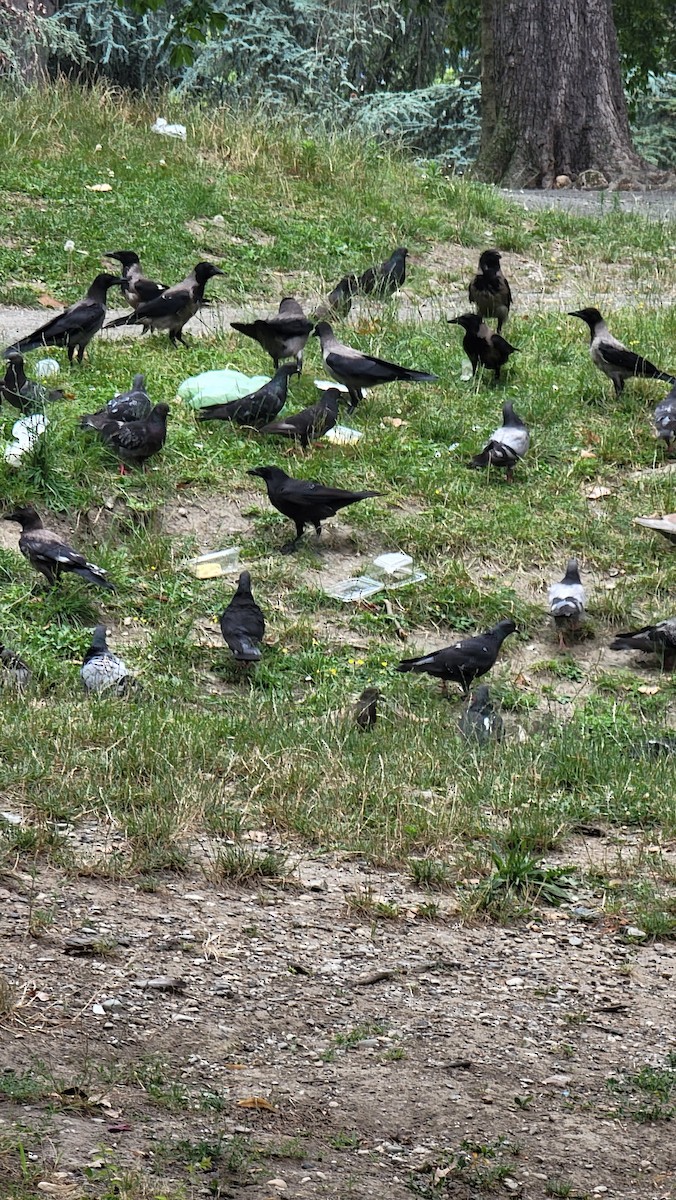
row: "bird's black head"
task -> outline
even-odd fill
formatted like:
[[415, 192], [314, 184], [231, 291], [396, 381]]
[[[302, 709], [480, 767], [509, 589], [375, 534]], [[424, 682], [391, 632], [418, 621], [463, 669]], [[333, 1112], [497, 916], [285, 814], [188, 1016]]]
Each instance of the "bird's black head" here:
[[562, 582], [572, 582], [579, 583], [581, 582], [579, 572], [578, 561], [575, 557], [568, 559], [565, 576]]
[[321, 321], [316, 324], [311, 336], [321, 338], [326, 335], [332, 336], [333, 332], [332, 326], [326, 321]]
[[479, 261], [479, 266], [481, 270], [498, 270], [500, 266], [501, 256], [497, 250], [490, 249], [482, 252]]
[[477, 334], [482, 323], [482, 319], [477, 313], [467, 313], [454, 318], [449, 318], [448, 323], [459, 325], [464, 328], [467, 332]]
[[42, 523], [33, 505], [25, 505], [27, 506], [18, 507], [11, 512], [3, 516], [4, 520], [15, 522], [21, 525], [23, 529], [41, 528]]
[[293, 297], [286, 296], [279, 302], [278, 312], [279, 314], [292, 313], [297, 313], [301, 307], [298, 301]]
[[511, 401], [507, 401], [503, 404], [502, 411], [503, 425], [515, 425], [520, 427], [524, 425], [522, 418], [514, 411], [513, 403]]
[[274, 481], [280, 481], [289, 478], [283, 470], [276, 466], [265, 466], [248, 469], [247, 474], [259, 477], [263, 479], [267, 482]]
[[393, 253], [393, 257], [396, 256], [403, 258], [405, 258], [408, 256], [409, 252], [407, 247], [401, 246], [403, 247], [397, 247]]
[[251, 576], [249, 571], [243, 571], [239, 575], [237, 592], [250, 592], [251, 588]]
[[295, 361], [281, 364], [277, 369], [273, 378], [281, 379], [285, 377], [289, 377], [297, 374], [297, 367]]
[[135, 392], [138, 391], [145, 391], [145, 376], [141, 373], [137, 373], [133, 378], [131, 391]]
[[106, 634], [107, 636], [107, 628], [105, 624], [100, 624], [95, 627], [92, 636], [91, 647], [99, 650], [107, 649]]
[[598, 323], [604, 320], [599, 310], [593, 307], [588, 307], [580, 310], [569, 312], [567, 315], [581, 319], [588, 325], [591, 331]]
[[167, 403], [162, 402], [154, 406], [152, 411], [152, 415], [161, 418], [165, 423], [171, 409]]
[[372, 687], [367, 687], [362, 692], [358, 699], [369, 703], [377, 700], [381, 694], [378, 688]]
[[113, 252], [105, 252], [103, 257], [118, 261], [124, 268], [141, 263], [139, 257], [134, 251], [128, 250], [120, 250]]
[[512, 619], [503, 619], [494, 626], [490, 631], [491, 633], [500, 635], [503, 639], [516, 632], [517, 627], [515, 623]]
[[215, 276], [220, 276], [225, 275], [223, 271], [213, 263], [202, 261], [195, 266], [194, 273], [195, 277], [198, 284], [205, 284], [211, 278]]
[[116, 276], [105, 272], [98, 274], [92, 282], [88, 291], [88, 295], [106, 293], [113, 285], [121, 285], [124, 281], [120, 276]]

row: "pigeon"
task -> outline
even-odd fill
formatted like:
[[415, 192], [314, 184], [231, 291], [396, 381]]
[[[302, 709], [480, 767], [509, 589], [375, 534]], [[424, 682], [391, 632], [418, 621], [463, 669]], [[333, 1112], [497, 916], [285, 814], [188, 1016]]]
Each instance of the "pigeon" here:
[[372, 687], [368, 687], [363, 690], [356, 703], [353, 710], [353, 714], [354, 720], [358, 728], [364, 731], [372, 729], [375, 725], [377, 720], [377, 703], [381, 694], [378, 689]]
[[668, 394], [655, 408], [653, 418], [656, 436], [666, 442], [667, 453], [671, 453], [672, 449], [676, 446], [676, 384]]
[[222, 634], [236, 661], [247, 663], [260, 661], [261, 653], [258, 645], [262, 640], [265, 630], [265, 622], [263, 612], [253, 598], [251, 590], [251, 577], [249, 571], [243, 571], [239, 577], [237, 590], [220, 618], [220, 626]]
[[670, 756], [676, 754], [676, 736], [666, 736], [647, 739], [638, 746], [631, 756], [638, 757], [642, 754], [651, 757], [658, 758], [664, 756]]
[[161, 450], [166, 440], [169, 406], [163, 402], [153, 407], [148, 418], [127, 422], [112, 419], [102, 425], [98, 431], [103, 443], [115, 453], [120, 461], [120, 474], [126, 474], [125, 465], [145, 468], [146, 462]]
[[115, 587], [106, 577], [106, 571], [91, 563], [61, 539], [59, 535], [45, 527], [35, 508], [30, 504], [5, 515], [3, 519], [21, 524], [22, 532], [19, 542], [19, 549], [35, 569], [45, 577], [50, 585], [56, 584], [64, 573], [73, 573], [87, 581], [110, 591], [116, 591]]
[[481, 318], [496, 317], [498, 321], [497, 330], [499, 334], [508, 317], [512, 301], [510, 286], [500, 268], [501, 256], [497, 249], [483, 251], [479, 260], [479, 273], [475, 275], [469, 286], [469, 300], [476, 308]]
[[399, 672], [411, 672], [426, 673], [443, 680], [442, 690], [446, 693], [448, 681], [457, 682], [466, 694], [474, 679], [484, 675], [493, 667], [503, 641], [516, 630], [516, 624], [510, 619], [504, 619], [483, 634], [463, 639], [450, 647], [412, 659], [403, 659], [396, 668]]
[[139, 256], [133, 251], [125, 250], [121, 250], [113, 252], [106, 252], [103, 257], [118, 261], [122, 268], [121, 292], [131, 307], [136, 310], [141, 303], [154, 299], [166, 290], [164, 285], [144, 276], [140, 264]]
[[352, 413], [363, 396], [363, 389], [395, 381], [412, 382], [434, 381], [438, 377], [430, 373], [410, 369], [364, 354], [338, 341], [329, 322], [321, 321], [315, 326], [314, 333], [320, 340], [322, 353], [326, 367], [334, 377], [347, 388], [350, 395], [350, 402], [347, 411]]
[[117, 394], [101, 409], [92, 414], [83, 414], [80, 419], [81, 428], [92, 429], [100, 431], [111, 421], [120, 421], [126, 423], [141, 420], [149, 416], [152, 406], [150, 399], [145, 388], [145, 375], [138, 373], [134, 377], [130, 391]]
[[306, 317], [300, 305], [294, 298], [286, 297], [280, 303], [277, 315], [267, 319], [258, 319], [253, 322], [231, 322], [232, 328], [258, 342], [261, 346], [272, 358], [276, 371], [281, 360], [294, 357], [297, 373], [301, 374], [305, 346], [313, 328], [312, 322]]
[[307, 524], [313, 525], [319, 538], [321, 534], [321, 522], [336, 514], [340, 509], [365, 499], [379, 496], [381, 493], [369, 490], [351, 491], [325, 486], [315, 481], [292, 478], [277, 466], [251, 468], [247, 473], [265, 480], [270, 502], [276, 509], [294, 522], [296, 529], [296, 538], [282, 547], [282, 554], [292, 553], [302, 537]]
[[489, 698], [489, 688], [481, 684], [471, 696], [460, 718], [459, 729], [462, 737], [469, 741], [473, 740], [481, 744], [486, 744], [493, 739], [498, 741], [504, 739], [504, 726], [501, 716], [494, 711], [492, 703]]
[[343, 277], [328, 295], [325, 302], [318, 307], [312, 315], [312, 319], [316, 322], [333, 318], [346, 318], [351, 311], [353, 299], [360, 288], [356, 274], [350, 274]]
[[17, 653], [8, 648], [0, 642], [0, 686], [11, 686], [21, 690], [29, 684], [31, 677], [30, 669]]
[[106, 640], [106, 625], [100, 624], [95, 627], [92, 637], [92, 641], [85, 655], [80, 672], [85, 691], [90, 694], [99, 694], [112, 691], [119, 696], [125, 695], [136, 682], [123, 661], [109, 649]]
[[448, 319], [448, 323], [456, 324], [464, 328], [463, 348], [472, 364], [472, 374], [476, 374], [479, 362], [486, 368], [494, 371], [494, 383], [499, 381], [501, 368], [506, 364], [512, 353], [518, 352], [518, 348], [514, 347], [499, 334], [491, 330], [476, 313], [468, 313], [452, 319]]
[[561, 650], [565, 648], [564, 630], [576, 630], [579, 626], [585, 611], [586, 597], [580, 578], [577, 559], [572, 558], [568, 561], [565, 575], [561, 581], [551, 585], [548, 592], [549, 610], [559, 634], [559, 646]]
[[512, 482], [514, 468], [517, 462], [525, 456], [530, 444], [530, 433], [522, 419], [515, 413], [511, 402], [506, 402], [502, 408], [503, 424], [495, 430], [481, 452], [472, 459], [468, 465], [471, 469], [479, 469], [491, 466], [496, 468], [505, 469], [507, 482]]
[[586, 323], [590, 332], [590, 353], [593, 363], [612, 380], [616, 396], [621, 395], [627, 378], [640, 377], [664, 381], [676, 385], [676, 377], [659, 369], [648, 360], [628, 349], [611, 334], [601, 314], [596, 308], [589, 307], [581, 310], [568, 313], [569, 316], [577, 317]]
[[614, 639], [609, 648], [614, 651], [623, 650], [635, 650], [645, 653], [653, 653], [659, 658], [663, 669], [672, 671], [676, 665], [676, 616], [653, 625], [648, 625], [638, 630], [621, 633]]
[[122, 283], [120, 277], [101, 272], [93, 281], [84, 298], [69, 307], [33, 332], [6, 349], [3, 356], [8, 357], [14, 353], [24, 354], [41, 347], [62, 346], [67, 347], [68, 361], [72, 362], [76, 352], [78, 363], [82, 362], [85, 349], [97, 332], [102, 328], [106, 313], [107, 292], [114, 285]]
[[337, 388], [329, 388], [321, 392], [319, 400], [312, 406], [290, 416], [282, 418], [264, 426], [260, 432], [264, 434], [272, 434], [292, 439], [305, 448], [313, 441], [321, 437], [336, 425], [339, 405], [342, 399], [341, 394]]
[[8, 363], [4, 377], [0, 383], [0, 398], [26, 415], [42, 411], [47, 403], [63, 399], [65, 395], [62, 390], [50, 390], [40, 383], [26, 378], [23, 357], [19, 352], [7, 352]]
[[228, 420], [243, 426], [257, 427], [272, 421], [278, 416], [287, 400], [289, 377], [297, 372], [296, 365], [287, 363], [280, 366], [272, 379], [255, 391], [232, 401], [205, 406], [197, 412], [197, 421]]
[[379, 297], [384, 298], [393, 294], [404, 285], [406, 276], [406, 259], [408, 252], [407, 247], [398, 247], [389, 258], [378, 266], [369, 268], [360, 275], [357, 280], [358, 290], [364, 294], [373, 294]]
[[204, 291], [207, 283], [213, 276], [222, 276], [224, 272], [210, 262], [202, 261], [196, 265], [193, 271], [183, 280], [172, 286], [167, 288], [154, 298], [140, 302], [134, 312], [108, 323], [106, 329], [128, 325], [141, 324], [144, 332], [150, 329], [158, 331], [167, 331], [172, 345], [176, 346], [177, 342], [187, 345], [182, 335], [183, 328], [204, 303]]

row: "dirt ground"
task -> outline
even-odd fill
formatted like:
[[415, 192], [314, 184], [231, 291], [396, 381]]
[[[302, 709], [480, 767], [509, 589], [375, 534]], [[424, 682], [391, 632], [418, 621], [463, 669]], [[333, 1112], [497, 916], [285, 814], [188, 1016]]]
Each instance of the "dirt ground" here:
[[[403, 876], [336, 855], [298, 859], [290, 886], [267, 885], [256, 890], [214, 885], [202, 873], [165, 883], [155, 893], [91, 878], [67, 879], [45, 870], [33, 880], [17, 871], [0, 885], [1, 973], [15, 981], [23, 1000], [12, 1016], [1, 1020], [2, 1067], [21, 1073], [41, 1062], [49, 1080], [42, 1102], [0, 1106], [0, 1136], [17, 1131], [45, 1186], [34, 1193], [79, 1197], [88, 1168], [92, 1181], [139, 1171], [147, 1178], [145, 1196], [173, 1195], [190, 1162], [197, 1162], [189, 1195], [327, 1198], [439, 1196], [469, 1200], [485, 1192], [476, 1173], [501, 1168], [497, 1191], [536, 1200], [549, 1195], [602, 1196], [636, 1200], [665, 1200], [676, 1196], [676, 1143], [671, 1122], [640, 1123], [625, 1115], [607, 1081], [647, 1065], [663, 1066], [675, 1043], [676, 947], [632, 944], [604, 913], [600, 895], [581, 894], [567, 910], [548, 910], [526, 927], [508, 928], [464, 922], [442, 894], [436, 921], [423, 919], [429, 895], [415, 891]], [[636, 850], [631, 835], [581, 839], [571, 852], [579, 862], [611, 862]], [[115, 844], [116, 830], [94, 824], [68, 833], [77, 849], [95, 856]], [[397, 906], [397, 920], [375, 920], [351, 908], [349, 897], [362, 893]], [[106, 950], [86, 957], [64, 955], [65, 940], [77, 930]], [[172, 1064], [157, 1096], [148, 1082], [150, 1060]], [[54, 921], [37, 941], [28, 931], [35, 909], [51, 912]], [[180, 991], [166, 992], [146, 984], [164, 975], [179, 980]], [[572, 1191], [551, 1191], [558, 1178], [571, 1182]], [[264, 849], [269, 835], [254, 830], [252, 840]], [[217, 1144], [239, 1150], [219, 1158]]]

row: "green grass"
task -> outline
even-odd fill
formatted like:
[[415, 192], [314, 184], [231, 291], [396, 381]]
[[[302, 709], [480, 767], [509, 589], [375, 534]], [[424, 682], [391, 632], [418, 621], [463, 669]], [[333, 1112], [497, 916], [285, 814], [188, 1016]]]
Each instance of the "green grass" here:
[[[536, 858], [565, 847], [567, 832], [578, 821], [676, 832], [673, 766], [669, 760], [633, 757], [636, 740], [660, 730], [673, 717], [676, 683], [653, 668], [620, 669], [596, 656], [618, 626], [673, 614], [676, 556], [668, 544], [631, 524], [635, 514], [676, 510], [676, 477], [653, 469], [660, 461], [648, 419], [665, 386], [634, 382], [619, 402], [589, 360], [583, 326], [555, 312], [515, 313], [508, 336], [522, 350], [503, 387], [461, 380], [461, 339], [445, 322], [401, 323], [388, 305], [343, 331], [350, 344], [438, 373], [438, 384], [375, 389], [355, 416], [364, 437], [357, 447], [320, 446], [304, 455], [246, 432], [196, 424], [191, 409], [172, 402], [168, 444], [146, 474], [119, 478], [114, 460], [76, 421], [144, 370], [152, 397], [171, 401], [186, 376], [227, 362], [251, 373], [268, 368], [260, 349], [227, 332], [173, 353], [162, 337], [95, 342], [85, 368], [63, 368], [62, 381], [77, 397], [53, 407], [41, 461], [16, 470], [0, 463], [0, 485], [7, 505], [30, 499], [70, 529], [73, 542], [109, 571], [119, 590], [107, 596], [70, 579], [49, 593], [15, 552], [0, 549], [0, 630], [34, 667], [35, 680], [25, 697], [4, 696], [0, 746], [0, 784], [5, 808], [25, 807], [25, 826], [0, 825], [0, 856], [7, 863], [42, 855], [73, 873], [137, 877], [140, 886], [204, 860], [194, 845], [207, 834], [214, 874], [236, 880], [281, 874], [286, 849], [300, 845], [357, 850], [379, 863], [408, 863], [415, 883], [435, 889], [462, 881], [466, 853], [471, 871], [503, 837], [505, 817]], [[488, 188], [426, 172], [375, 146], [271, 129], [221, 113], [190, 109], [186, 145], [150, 135], [151, 110], [102, 91], [88, 96], [60, 84], [48, 92], [7, 99], [0, 148], [7, 167], [0, 196], [0, 276], [72, 299], [96, 271], [101, 251], [134, 244], [158, 278], [175, 279], [204, 252], [223, 258], [226, 278], [218, 295], [237, 299], [274, 293], [273, 270], [303, 296], [405, 240], [416, 253], [410, 292], [423, 297], [435, 288], [423, 255], [434, 243], [495, 244], [549, 261], [561, 250], [564, 262], [624, 261], [647, 277], [675, 228], [610, 211], [594, 220], [520, 211]], [[266, 461], [333, 484], [372, 487], [384, 495], [347, 513], [339, 546], [353, 572], [375, 552], [400, 549], [413, 554], [428, 580], [357, 609], [341, 605], [322, 591], [320, 571], [336, 562], [330, 527], [320, 554], [311, 537], [294, 559], [277, 553], [291, 530], [245, 471]], [[245, 676], [235, 670], [213, 622], [232, 593], [232, 582], [200, 583], [180, 568], [197, 540], [166, 533], [166, 507], [239, 508], [250, 527], [234, 534], [267, 617], [267, 643], [260, 667]], [[431, 680], [396, 674], [396, 661], [417, 649], [423, 631], [438, 644], [509, 615], [519, 624], [490, 679], [510, 723], [505, 744], [479, 753], [457, 736], [458, 704], [442, 699]], [[573, 553], [596, 578], [589, 604], [594, 637], [560, 655], [545, 610], [545, 591]], [[127, 702], [82, 697], [77, 669], [99, 617], [114, 628], [111, 641], [141, 678], [141, 693]], [[533, 446], [512, 487], [464, 466], [494, 427], [508, 397], [532, 428]], [[618, 310], [612, 325], [618, 334], [667, 367], [676, 337], [675, 310]], [[113, 853], [93, 859], [62, 839], [54, 825], [106, 807], [126, 837]], [[365, 736], [340, 715], [369, 683], [384, 691], [383, 713], [374, 731]], [[285, 845], [269, 859], [241, 847], [245, 829], [274, 829]], [[311, 340], [304, 377], [292, 385], [291, 408], [310, 402], [321, 359]], [[652, 931], [674, 936], [671, 911], [655, 902]], [[197, 236], [185, 223], [218, 212], [225, 222]], [[85, 250], [66, 282], [63, 239]], [[105, 176], [114, 188], [106, 195], [84, 191]], [[598, 485], [612, 493], [594, 504], [586, 496]]]

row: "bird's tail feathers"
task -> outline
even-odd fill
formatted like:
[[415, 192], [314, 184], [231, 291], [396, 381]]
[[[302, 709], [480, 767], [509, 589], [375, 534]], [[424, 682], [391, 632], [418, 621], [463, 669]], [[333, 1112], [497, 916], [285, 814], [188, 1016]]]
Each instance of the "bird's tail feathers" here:
[[234, 651], [234, 656], [237, 661], [248, 662], [255, 662], [261, 660], [261, 651], [253, 642], [248, 639], [242, 637], [239, 641], [238, 649]]
[[116, 319], [105, 324], [103, 328], [108, 329], [126, 326], [135, 324], [137, 321], [137, 316], [135, 311], [132, 312]]
[[99, 569], [89, 564], [83, 568], [75, 568], [74, 573], [89, 582], [97, 585], [109, 591], [115, 592], [116, 589], [113, 583], [106, 579]]

